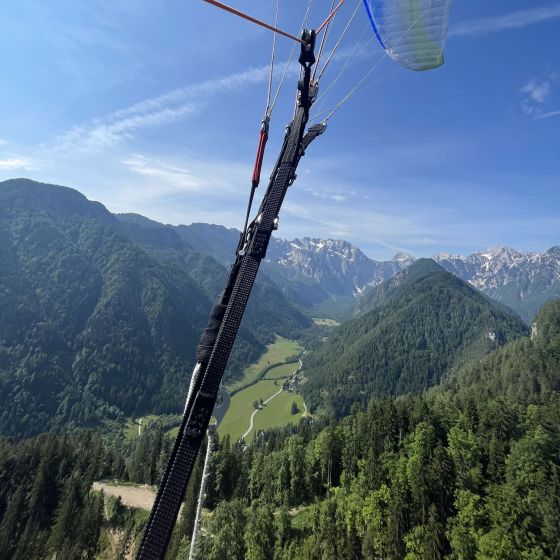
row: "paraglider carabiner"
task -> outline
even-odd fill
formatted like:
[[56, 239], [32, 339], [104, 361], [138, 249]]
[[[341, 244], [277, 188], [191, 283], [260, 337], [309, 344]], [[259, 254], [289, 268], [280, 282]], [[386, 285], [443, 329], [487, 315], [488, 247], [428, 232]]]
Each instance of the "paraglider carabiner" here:
[[316, 59], [314, 52], [316, 40], [316, 34], [315, 30], [309, 29], [305, 29], [302, 34], [302, 40], [306, 43], [301, 45], [301, 51], [299, 61], [304, 70], [303, 79], [299, 80], [298, 85], [298, 89], [300, 93], [299, 100], [299, 105], [307, 110], [310, 108], [318, 91], [317, 84], [311, 84], [311, 66], [315, 63]]
[[302, 33], [302, 40], [301, 51], [299, 59], [299, 63], [303, 66], [310, 66], [315, 63], [316, 59], [314, 54], [316, 39], [316, 34], [315, 30], [311, 29], [304, 29]]

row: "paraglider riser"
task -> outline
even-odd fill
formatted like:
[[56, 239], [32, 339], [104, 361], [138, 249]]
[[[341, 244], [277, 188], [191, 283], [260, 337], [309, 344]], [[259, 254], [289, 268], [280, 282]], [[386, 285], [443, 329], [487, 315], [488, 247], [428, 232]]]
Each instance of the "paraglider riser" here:
[[294, 118], [287, 128], [281, 151], [256, 218], [242, 235], [225, 289], [213, 310], [208, 325], [197, 349], [198, 373], [192, 383], [192, 390], [167, 467], [159, 487], [155, 502], [137, 556], [137, 560], [163, 560], [196, 458], [211, 417], [220, 385], [261, 261], [265, 256], [272, 232], [277, 228], [277, 219], [287, 190], [296, 178], [296, 169], [306, 147], [326, 129], [325, 125], [315, 125], [304, 135], [310, 108], [316, 94], [316, 87], [311, 85], [311, 67], [315, 60], [313, 53], [315, 31], [305, 30], [302, 37], [305, 41], [300, 58], [304, 73], [303, 78], [298, 85], [299, 101]]

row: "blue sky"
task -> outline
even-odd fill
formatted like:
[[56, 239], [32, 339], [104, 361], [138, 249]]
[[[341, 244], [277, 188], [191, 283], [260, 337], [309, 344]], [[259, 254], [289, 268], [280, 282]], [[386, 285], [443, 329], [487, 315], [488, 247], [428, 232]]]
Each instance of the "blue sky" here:
[[[92, 0], [88, 2], [21, 0], [4, 4], [0, 21], [1, 71], [0, 104], [0, 180], [22, 176], [76, 188], [116, 212], [137, 212], [166, 223], [212, 222], [241, 228], [266, 92], [272, 34], [197, 0], [157, 3], [145, 0]], [[374, 258], [388, 258], [401, 249], [421, 257], [439, 252], [468, 253], [499, 244], [538, 252], [560, 242], [560, 3], [535, 0], [456, 1], [453, 5], [444, 67], [425, 73], [407, 72], [385, 57], [358, 93], [330, 122], [327, 133], [317, 140], [301, 163], [297, 181], [288, 194], [280, 222], [281, 237], [305, 236], [348, 239]], [[355, 43], [359, 41], [358, 52], [327, 99], [325, 108], [339, 100], [384, 54], [375, 41], [362, 9], [321, 84], [324, 91], [343, 66]], [[265, 178], [275, 158], [293, 105], [293, 75], [289, 76], [274, 113], [264, 172]], [[280, 26], [297, 33], [304, 10], [304, 0], [281, 0]], [[275, 0], [229, 0], [230, 4], [269, 21], [274, 19]], [[314, 0], [311, 24], [322, 22], [332, 0]], [[349, 0], [334, 25], [333, 36], [344, 26], [357, 2]], [[291, 41], [279, 38], [276, 67], [290, 55]]]

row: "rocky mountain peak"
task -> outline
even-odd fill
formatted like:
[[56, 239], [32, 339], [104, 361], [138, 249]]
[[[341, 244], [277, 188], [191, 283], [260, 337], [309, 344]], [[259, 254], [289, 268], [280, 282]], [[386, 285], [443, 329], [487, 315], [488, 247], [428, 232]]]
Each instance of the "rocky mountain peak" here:
[[404, 266], [408, 266], [413, 263], [416, 259], [411, 255], [407, 253], [403, 252], [398, 252], [393, 256], [391, 260], [395, 262], [399, 263]]

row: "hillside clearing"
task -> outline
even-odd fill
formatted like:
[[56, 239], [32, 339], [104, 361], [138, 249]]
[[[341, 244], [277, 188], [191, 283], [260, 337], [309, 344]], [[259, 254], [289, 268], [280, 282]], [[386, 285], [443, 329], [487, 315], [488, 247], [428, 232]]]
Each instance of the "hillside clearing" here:
[[149, 511], [151, 510], [156, 496], [156, 491], [153, 487], [146, 485], [124, 484], [113, 482], [101, 481], [93, 482], [92, 490], [97, 491], [102, 491], [106, 496], [120, 497], [123, 505], [133, 508], [143, 509]]

